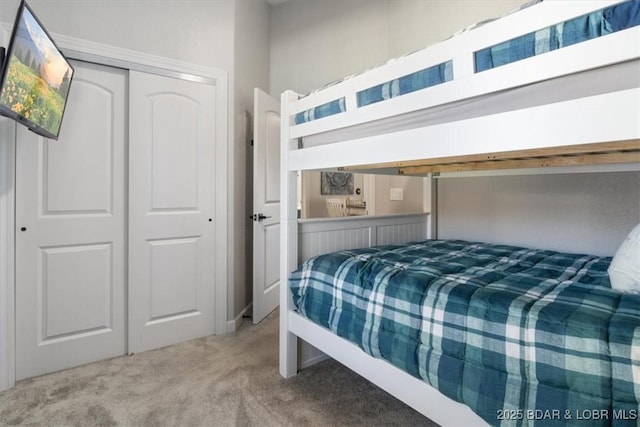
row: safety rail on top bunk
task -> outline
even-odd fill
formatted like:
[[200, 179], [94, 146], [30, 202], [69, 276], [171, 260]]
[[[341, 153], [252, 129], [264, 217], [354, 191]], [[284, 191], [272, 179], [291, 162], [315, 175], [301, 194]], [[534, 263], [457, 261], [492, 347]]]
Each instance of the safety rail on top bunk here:
[[[535, 83], [588, 70], [633, 60], [640, 57], [640, 25], [619, 31], [482, 71], [476, 73], [475, 54], [496, 45], [611, 6], [625, 1], [590, 1], [586, 2], [547, 0], [441, 42], [302, 97], [292, 97], [288, 112], [291, 138], [299, 138], [374, 121]], [[358, 96], [376, 87], [416, 72], [444, 65], [452, 70], [451, 80], [363, 106], [358, 106]], [[296, 115], [340, 101], [344, 103], [344, 111], [299, 124], [294, 123]]]

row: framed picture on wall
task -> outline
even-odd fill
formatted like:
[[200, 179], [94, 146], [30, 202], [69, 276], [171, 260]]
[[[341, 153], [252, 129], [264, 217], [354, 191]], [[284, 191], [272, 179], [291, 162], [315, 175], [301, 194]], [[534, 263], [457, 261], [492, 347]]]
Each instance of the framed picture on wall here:
[[350, 195], [354, 194], [354, 177], [352, 173], [342, 172], [321, 172], [321, 195]]

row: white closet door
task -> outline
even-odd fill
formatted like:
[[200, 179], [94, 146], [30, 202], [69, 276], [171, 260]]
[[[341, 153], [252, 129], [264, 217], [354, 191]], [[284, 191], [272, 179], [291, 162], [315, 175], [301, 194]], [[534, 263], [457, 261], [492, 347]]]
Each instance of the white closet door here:
[[73, 62], [76, 69], [59, 141], [44, 139], [19, 125], [17, 130], [16, 201], [16, 369], [16, 379], [21, 379], [102, 359], [125, 354], [126, 215], [125, 158], [126, 135], [125, 126], [126, 85], [127, 73], [122, 70], [85, 63]]
[[215, 86], [132, 71], [130, 75], [130, 160], [129, 319], [129, 352], [139, 352], [207, 335], [214, 334], [214, 212]]

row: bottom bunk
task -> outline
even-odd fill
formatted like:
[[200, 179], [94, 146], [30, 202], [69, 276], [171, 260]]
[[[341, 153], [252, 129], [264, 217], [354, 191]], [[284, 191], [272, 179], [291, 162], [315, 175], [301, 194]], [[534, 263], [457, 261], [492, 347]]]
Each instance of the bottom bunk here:
[[640, 393], [640, 295], [612, 290], [608, 272], [611, 258], [461, 241], [430, 240], [402, 246], [392, 245], [342, 251], [311, 258], [291, 275], [290, 288], [295, 312], [285, 312], [289, 332], [305, 340], [365, 376], [437, 422], [446, 425], [578, 425], [627, 426], [637, 425]]

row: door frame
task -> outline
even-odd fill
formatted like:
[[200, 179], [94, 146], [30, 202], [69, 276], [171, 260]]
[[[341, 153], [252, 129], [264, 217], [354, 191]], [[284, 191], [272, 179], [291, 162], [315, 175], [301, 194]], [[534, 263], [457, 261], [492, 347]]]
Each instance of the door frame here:
[[[215, 201], [215, 284], [214, 288], [215, 308], [215, 334], [227, 333], [227, 316], [228, 270], [227, 243], [230, 237], [227, 230], [227, 221], [230, 215], [228, 200], [228, 166], [232, 161], [228, 141], [229, 118], [228, 111], [228, 73], [220, 69], [190, 63], [53, 33], [51, 33], [57, 44], [68, 58], [114, 67], [172, 77], [216, 86], [216, 139], [215, 150], [216, 159], [220, 160], [216, 166], [214, 179]], [[0, 392], [15, 386], [15, 216], [15, 124], [7, 119], [0, 123]], [[0, 42], [7, 42], [12, 29], [0, 22]]]

